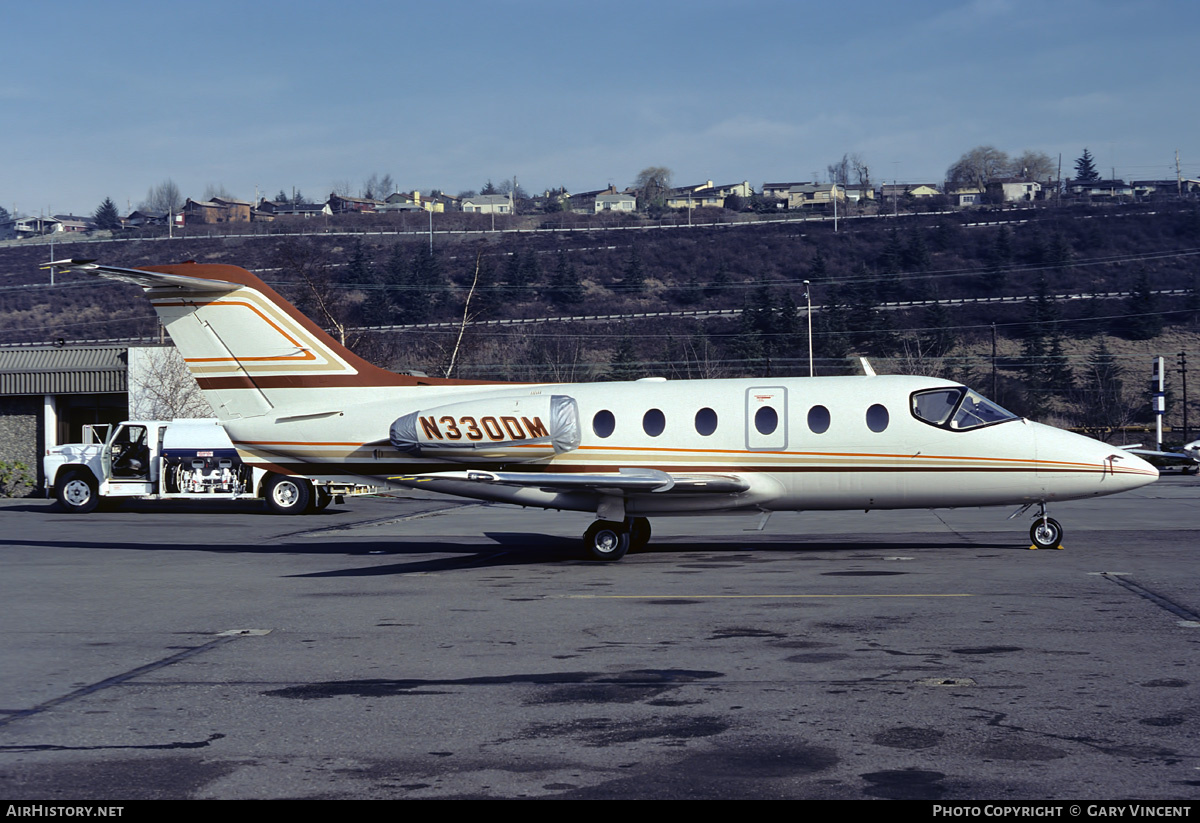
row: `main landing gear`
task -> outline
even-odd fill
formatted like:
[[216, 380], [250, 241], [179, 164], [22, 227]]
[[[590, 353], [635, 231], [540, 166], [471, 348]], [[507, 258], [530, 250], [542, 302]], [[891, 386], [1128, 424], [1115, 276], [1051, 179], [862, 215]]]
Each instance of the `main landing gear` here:
[[631, 549], [636, 551], [645, 547], [651, 535], [651, 527], [647, 518], [635, 517], [619, 521], [598, 520], [591, 524], [583, 536], [584, 551], [589, 559], [599, 561], [618, 561]]
[[1040, 512], [1036, 516], [1030, 530], [1030, 538], [1032, 542], [1031, 549], [1062, 549], [1061, 541], [1063, 536], [1063, 529], [1059, 522], [1047, 516], [1044, 500], [1040, 505]]

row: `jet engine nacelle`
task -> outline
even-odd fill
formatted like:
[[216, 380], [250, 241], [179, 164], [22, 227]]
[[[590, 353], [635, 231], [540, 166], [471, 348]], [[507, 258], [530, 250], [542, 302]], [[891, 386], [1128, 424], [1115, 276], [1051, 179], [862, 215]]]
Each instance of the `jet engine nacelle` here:
[[564, 395], [489, 397], [440, 406], [409, 413], [397, 419], [390, 428], [390, 441], [395, 448], [414, 455], [464, 461], [530, 461], [577, 449], [581, 441], [581, 431], [577, 404], [574, 398]]

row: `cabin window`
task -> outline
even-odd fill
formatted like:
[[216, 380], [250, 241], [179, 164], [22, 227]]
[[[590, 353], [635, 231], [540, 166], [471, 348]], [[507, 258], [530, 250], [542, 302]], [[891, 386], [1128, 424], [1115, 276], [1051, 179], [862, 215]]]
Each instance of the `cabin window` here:
[[887, 427], [889, 423], [889, 414], [886, 408], [880, 404], [874, 404], [867, 409], [866, 416], [866, 421], [869, 429], [875, 433], [883, 432]]
[[911, 399], [913, 416], [929, 425], [960, 431], [978, 428], [1020, 418], [966, 387], [953, 387], [928, 390], [914, 393]]
[[711, 435], [716, 431], [718, 419], [716, 412], [712, 409], [707, 407], [701, 409], [696, 413], [695, 420], [695, 427], [697, 432], [701, 435], [706, 437]]
[[615, 429], [615, 418], [612, 412], [607, 410], [601, 410], [594, 415], [593, 422], [593, 430], [596, 435], [601, 438], [606, 438], [612, 435]]
[[1013, 419], [1017, 419], [1015, 415], [971, 390], [967, 389], [957, 411], [951, 421], [951, 428], [963, 430], [974, 428]]
[[808, 425], [811, 431], [818, 434], [825, 433], [830, 426], [831, 418], [829, 410], [825, 407], [821, 405], [816, 405], [811, 408], [808, 414]]
[[769, 406], [761, 406], [755, 414], [754, 421], [756, 429], [760, 434], [767, 435], [771, 434], [777, 429], [779, 421], [777, 410]]
[[643, 428], [646, 434], [652, 437], [656, 437], [662, 434], [665, 428], [665, 417], [662, 411], [657, 409], [650, 409], [643, 415]]
[[956, 405], [962, 394], [961, 389], [953, 389], [937, 390], [915, 393], [912, 398], [912, 407], [914, 416], [923, 421], [936, 425], [943, 425], [952, 415]]

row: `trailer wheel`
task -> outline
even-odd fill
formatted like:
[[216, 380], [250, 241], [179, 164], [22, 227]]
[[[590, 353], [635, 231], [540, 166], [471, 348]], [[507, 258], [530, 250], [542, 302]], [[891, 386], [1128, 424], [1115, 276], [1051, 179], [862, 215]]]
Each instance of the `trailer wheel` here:
[[268, 510], [275, 514], [287, 515], [292, 514], [303, 514], [308, 508], [313, 493], [311, 484], [305, 479], [273, 474], [264, 485], [264, 496]]
[[56, 497], [60, 504], [70, 513], [84, 514], [92, 512], [98, 507], [100, 500], [96, 481], [89, 473], [79, 472], [70, 472], [59, 479], [56, 485]]

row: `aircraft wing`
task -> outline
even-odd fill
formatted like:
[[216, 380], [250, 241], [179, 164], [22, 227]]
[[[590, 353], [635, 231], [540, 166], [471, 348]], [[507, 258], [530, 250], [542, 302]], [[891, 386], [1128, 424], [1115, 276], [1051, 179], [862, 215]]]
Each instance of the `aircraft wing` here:
[[1185, 451], [1173, 452], [1162, 451], [1132, 447], [1125, 447], [1123, 450], [1137, 455], [1144, 456], [1154, 457], [1167, 460], [1176, 460], [1184, 462], [1195, 462], [1200, 463], [1200, 458]]
[[600, 493], [694, 493], [731, 494], [746, 491], [750, 486], [746, 480], [735, 475], [695, 474], [670, 474], [656, 469], [622, 468], [616, 473], [505, 472], [501, 471], [470, 470], [430, 473], [388, 478], [393, 480], [410, 481], [454, 480], [533, 488], [549, 491], [590, 491]]
[[82, 259], [65, 259], [43, 264], [39, 268], [55, 267], [78, 272], [91, 274], [135, 284], [144, 288], [159, 287], [176, 287], [192, 291], [227, 292], [240, 288], [240, 284], [232, 282], [200, 278], [98, 264], [92, 260]]

